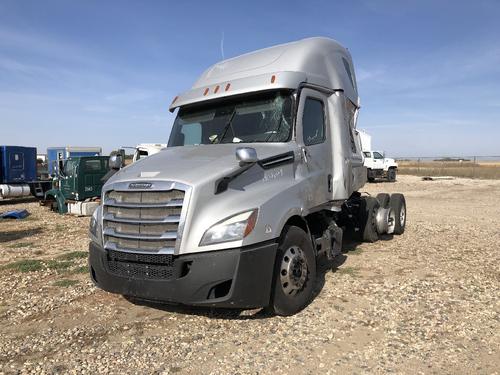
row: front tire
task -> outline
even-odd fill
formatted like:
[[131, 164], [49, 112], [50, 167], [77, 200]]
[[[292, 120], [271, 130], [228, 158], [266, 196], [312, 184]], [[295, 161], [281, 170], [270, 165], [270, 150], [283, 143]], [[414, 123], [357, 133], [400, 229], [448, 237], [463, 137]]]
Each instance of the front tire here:
[[286, 226], [278, 248], [274, 274], [274, 284], [269, 309], [277, 315], [286, 316], [293, 315], [300, 311], [310, 303], [313, 297], [314, 283], [316, 279], [316, 259], [313, 247], [310, 238], [306, 232], [300, 228], [295, 226]]

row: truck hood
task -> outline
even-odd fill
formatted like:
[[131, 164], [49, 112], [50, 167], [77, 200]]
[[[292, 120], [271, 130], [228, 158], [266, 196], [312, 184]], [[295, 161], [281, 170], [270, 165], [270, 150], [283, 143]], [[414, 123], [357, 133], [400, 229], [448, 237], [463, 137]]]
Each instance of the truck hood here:
[[293, 144], [289, 143], [246, 144], [245, 143], [234, 144], [201, 145], [172, 147], [164, 149], [158, 153], [138, 161], [122, 169], [110, 178], [106, 184], [124, 181], [150, 181], [159, 180], [176, 181], [193, 186], [203, 184], [218, 179], [239, 168], [239, 164], [235, 156], [236, 149], [240, 147], [255, 147], [259, 160], [294, 150]]

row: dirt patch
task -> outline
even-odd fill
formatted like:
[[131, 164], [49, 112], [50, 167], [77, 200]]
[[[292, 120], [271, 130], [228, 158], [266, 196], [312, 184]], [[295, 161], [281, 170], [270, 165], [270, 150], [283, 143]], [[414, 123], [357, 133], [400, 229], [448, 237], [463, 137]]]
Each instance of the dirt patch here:
[[461, 179], [425, 182], [414, 176], [400, 176], [397, 182], [369, 184], [364, 190], [372, 194], [383, 192], [405, 192], [408, 206], [408, 226], [404, 235], [371, 244], [346, 244], [340, 261], [323, 267], [324, 275], [318, 286], [318, 297], [302, 312], [290, 318], [274, 317], [260, 310], [237, 311], [204, 309], [142, 303], [97, 290], [90, 282], [86, 265], [88, 219], [58, 215], [30, 201], [13, 204], [2, 203], [1, 209], [26, 208], [32, 213], [27, 220], [0, 222], [0, 373], [143, 373], [216, 374], [295, 373], [300, 374], [333, 373], [446, 373], [450, 374], [497, 373], [500, 368], [500, 273], [499, 269], [500, 217], [500, 181]]

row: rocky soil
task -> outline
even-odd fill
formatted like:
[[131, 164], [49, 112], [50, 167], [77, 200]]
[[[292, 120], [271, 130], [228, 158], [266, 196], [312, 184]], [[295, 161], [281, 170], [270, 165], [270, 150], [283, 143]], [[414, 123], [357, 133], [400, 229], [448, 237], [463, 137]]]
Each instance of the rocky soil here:
[[32, 213], [26, 220], [0, 220], [0, 374], [112, 373], [203, 374], [340, 374], [351, 373], [494, 374], [500, 372], [500, 181], [459, 179], [444, 181], [422, 181], [416, 177], [402, 175], [396, 183], [369, 184], [365, 190], [373, 194], [384, 191], [405, 193], [408, 206], [408, 221], [405, 233], [392, 239], [386, 238], [372, 244], [344, 244], [344, 254], [332, 264], [322, 266], [323, 272], [318, 281], [318, 296], [304, 311], [290, 318], [275, 317], [258, 310], [240, 312], [132, 303], [121, 297], [98, 290], [91, 283], [86, 273], [87, 229], [89, 219], [58, 215], [32, 201], [0, 202], [0, 212], [15, 208], [26, 208]]

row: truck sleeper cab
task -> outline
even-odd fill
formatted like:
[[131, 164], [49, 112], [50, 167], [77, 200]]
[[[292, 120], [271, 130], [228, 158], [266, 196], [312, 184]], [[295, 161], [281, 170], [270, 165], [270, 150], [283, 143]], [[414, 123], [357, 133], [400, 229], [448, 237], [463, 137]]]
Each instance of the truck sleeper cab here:
[[2, 145], [0, 148], [0, 199], [19, 198], [31, 196], [43, 198], [44, 192], [50, 189], [51, 181], [47, 179], [43, 179], [38, 177], [37, 149], [34, 147], [10, 146]]
[[192, 305], [244, 308], [268, 307], [278, 315], [291, 315], [301, 310], [311, 301], [316, 273], [316, 258], [323, 255], [332, 259], [341, 252], [343, 231], [354, 231], [362, 240], [375, 241], [381, 233], [403, 234], [406, 221], [406, 206], [402, 194], [382, 194], [378, 198], [361, 196], [358, 191], [366, 181], [366, 171], [355, 127], [359, 104], [352, 61], [349, 52], [332, 39], [311, 38], [257, 51], [215, 64], [202, 74], [192, 89], [174, 98], [170, 109], [178, 111], [166, 149], [126, 167], [114, 174], [103, 187], [102, 204], [91, 218], [89, 254], [90, 275], [94, 283], [104, 290], [141, 299]]

